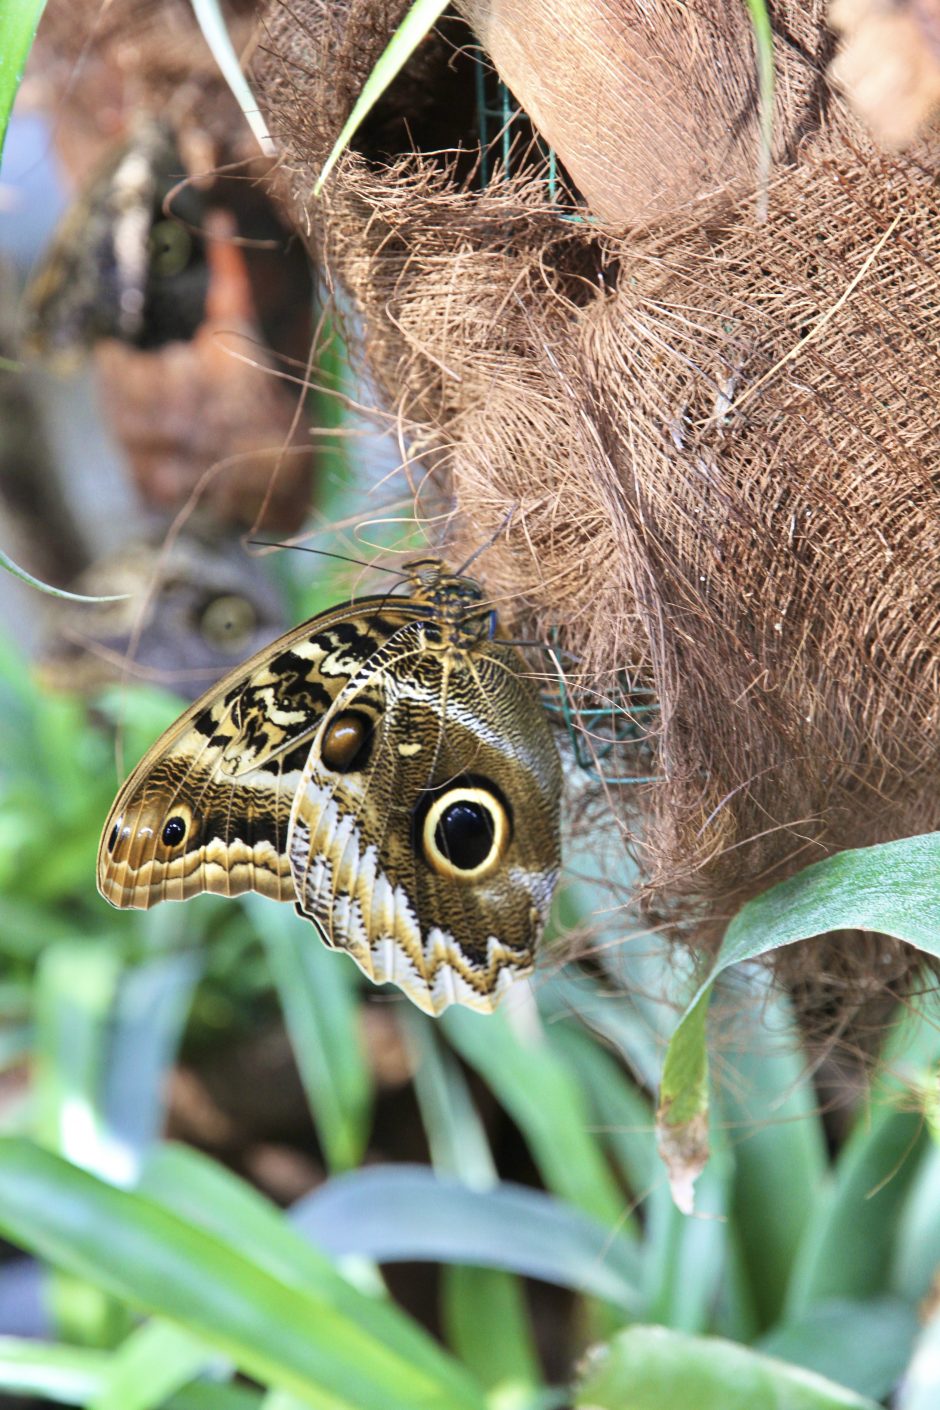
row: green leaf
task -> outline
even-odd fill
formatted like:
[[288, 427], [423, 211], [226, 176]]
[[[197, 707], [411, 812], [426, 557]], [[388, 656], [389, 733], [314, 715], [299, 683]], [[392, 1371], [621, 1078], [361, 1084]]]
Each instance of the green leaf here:
[[44, 8], [45, 0], [13, 0], [0, 7], [0, 155], [2, 155], [3, 145], [14, 100], [19, 87], [38, 24]]
[[499, 1271], [457, 1265], [443, 1269], [443, 1320], [448, 1343], [466, 1366], [472, 1370], [490, 1392], [504, 1385], [533, 1388], [541, 1382], [541, 1376], [523, 1290], [518, 1280]]
[[753, 959], [783, 946], [841, 929], [863, 929], [895, 936], [940, 959], [940, 832], [841, 853], [808, 867], [745, 905], [729, 926], [712, 970], [696, 992], [670, 1042], [663, 1071], [659, 1116], [660, 1142], [679, 1208], [691, 1210], [693, 1183], [707, 1160], [708, 1072], [706, 1042], [706, 1018], [712, 986], [717, 977], [733, 964]]
[[97, 1391], [88, 1401], [89, 1410], [152, 1410], [163, 1405], [172, 1393], [184, 1387], [208, 1367], [218, 1363], [220, 1359], [214, 1349], [184, 1329], [167, 1322], [152, 1319], [132, 1332], [112, 1355]]
[[695, 1410], [877, 1410], [877, 1403], [812, 1373], [786, 1364], [723, 1339], [693, 1337], [661, 1327], [636, 1326], [619, 1333], [608, 1345], [595, 1349], [588, 1359], [587, 1368], [574, 1400], [577, 1410], [663, 1410], [684, 1405]]
[[258, 102], [245, 77], [231, 40], [221, 8], [217, 0], [191, 0], [194, 14], [213, 57], [259, 146], [264, 156], [276, 156], [276, 150], [258, 106]]
[[351, 113], [343, 127], [314, 186], [313, 195], [318, 198], [331, 171], [358, 128], [447, 7], [447, 0], [415, 0], [366, 80]]
[[4, 1336], [0, 1340], [0, 1390], [14, 1394], [33, 1395], [58, 1402], [82, 1406], [87, 1404], [97, 1391], [110, 1362], [108, 1352], [46, 1343], [36, 1340]]
[[787, 1300], [788, 1316], [802, 1316], [812, 1304], [831, 1297], [873, 1297], [887, 1290], [898, 1233], [929, 1137], [923, 1113], [923, 1093], [937, 1080], [931, 1075], [940, 1057], [940, 1031], [937, 1002], [932, 997], [921, 1012], [905, 1012], [890, 1029], [879, 1063], [879, 1075], [849, 1137], [839, 1155], [833, 1174], [822, 1188], [816, 1210], [801, 1239]]
[[[589, 1132], [589, 1109], [583, 1093], [538, 1026], [538, 1012], [517, 1008], [510, 1014], [505, 1008], [486, 1016], [450, 1009], [440, 1022], [444, 1033], [463, 1058], [482, 1077], [522, 1131], [548, 1188], [609, 1226], [619, 1228], [627, 1206], [597, 1143]], [[528, 1019], [534, 1019], [531, 1030], [525, 1026]]]
[[902, 1210], [893, 1252], [890, 1288], [912, 1303], [928, 1297], [937, 1270], [940, 1266], [940, 1147], [932, 1142], [912, 1183], [911, 1193]]
[[[320, 1251], [287, 1222], [279, 1210], [249, 1185], [208, 1158], [186, 1147], [164, 1144], [156, 1148], [144, 1164], [138, 1190], [157, 1200], [182, 1218], [225, 1240], [236, 1230], [239, 1250], [270, 1275], [303, 1291], [314, 1293], [401, 1354], [429, 1377], [446, 1378], [453, 1364], [427, 1333], [388, 1304], [356, 1291]], [[295, 1220], [303, 1209], [303, 1201], [294, 1210]]]
[[109, 1186], [27, 1142], [0, 1140], [0, 1227], [10, 1239], [96, 1283], [114, 1295], [189, 1329], [258, 1381], [287, 1389], [322, 1410], [456, 1410], [457, 1406], [483, 1410], [482, 1397], [456, 1363], [450, 1376], [434, 1378], [419, 1368], [401, 1351], [376, 1340], [360, 1323], [313, 1289], [299, 1290], [274, 1277], [235, 1248], [149, 1200]]
[[[0, 1336], [0, 1390], [70, 1405], [87, 1406], [105, 1383], [114, 1359], [110, 1353], [28, 1339]], [[191, 1385], [159, 1403], [167, 1410], [261, 1410], [259, 1393], [241, 1387], [202, 1383]]]
[[482, 1122], [471, 1097], [467, 1080], [456, 1058], [440, 1040], [437, 1022], [410, 1005], [402, 1005], [397, 1016], [413, 1067], [413, 1084], [435, 1172], [457, 1176], [471, 1188], [486, 1189], [497, 1183], [498, 1176]]
[[37, 971], [36, 1006], [36, 1073], [39, 1138], [75, 1162], [93, 1166], [108, 1165], [110, 1153], [106, 1150], [102, 1103], [109, 1020], [121, 972], [120, 954], [113, 945], [65, 942], [45, 949]]
[[635, 1247], [604, 1224], [540, 1191], [505, 1183], [484, 1191], [470, 1189], [457, 1179], [439, 1177], [423, 1166], [398, 1165], [368, 1168], [335, 1178], [296, 1204], [291, 1218], [320, 1247], [337, 1256], [358, 1252], [380, 1262], [425, 1260], [493, 1267], [533, 1277], [601, 1298], [636, 1314], [640, 1306], [640, 1267]]
[[773, 45], [773, 33], [766, 0], [746, 0], [752, 23], [758, 71], [760, 132], [760, 147], [758, 171], [758, 216], [762, 221], [767, 219], [768, 190], [772, 153], [774, 106], [775, 72]]
[[327, 1163], [333, 1172], [357, 1167], [365, 1150], [370, 1124], [372, 1096], [371, 1078], [360, 1030], [357, 973], [344, 957], [324, 946], [314, 928], [296, 915], [292, 908], [251, 895], [244, 901], [264, 944], [296, 1060]]
[[812, 1305], [800, 1319], [783, 1323], [760, 1340], [759, 1349], [765, 1353], [844, 1383], [850, 1389], [879, 1400], [887, 1396], [897, 1383], [908, 1361], [918, 1325], [914, 1307], [898, 1298], [882, 1297], [863, 1301], [836, 1299]]
[[894, 1402], [895, 1410], [935, 1410], [940, 1400], [940, 1313], [935, 1312], [926, 1325], [916, 1344], [912, 1359]]
[[743, 991], [740, 985], [726, 995], [733, 1052], [725, 1039], [722, 1044], [721, 1124], [734, 1151], [733, 1219], [741, 1237], [741, 1252], [750, 1277], [760, 1327], [772, 1326], [780, 1317], [801, 1236], [815, 1210], [823, 1190], [826, 1171], [825, 1136], [807, 1063], [785, 999], [767, 993], [766, 975]]

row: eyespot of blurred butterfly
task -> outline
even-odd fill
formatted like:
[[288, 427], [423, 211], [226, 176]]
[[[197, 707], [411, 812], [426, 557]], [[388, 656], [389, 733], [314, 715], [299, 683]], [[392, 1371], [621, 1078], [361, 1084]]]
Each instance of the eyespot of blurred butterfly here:
[[259, 648], [285, 624], [280, 599], [260, 560], [245, 555], [237, 539], [193, 522], [177, 536], [169, 552], [163, 546], [163, 529], [146, 539], [136, 538], [83, 571], [74, 586], [89, 595], [128, 594], [123, 601], [78, 607], [58, 602], [50, 609], [46, 641], [38, 662], [39, 677], [48, 688], [91, 693], [110, 683], [123, 680], [151, 682], [191, 700], [235, 663]]
[[[168, 126], [146, 117], [138, 122], [131, 136], [108, 156], [73, 202], [33, 274], [24, 295], [21, 340], [25, 352], [66, 366], [102, 338], [116, 338], [141, 348], [156, 348], [169, 341], [190, 339], [204, 318], [208, 274], [204, 242], [199, 235], [207, 207], [206, 193], [190, 184], [179, 185], [187, 175]], [[164, 201], [172, 190], [172, 216], [164, 214]]]

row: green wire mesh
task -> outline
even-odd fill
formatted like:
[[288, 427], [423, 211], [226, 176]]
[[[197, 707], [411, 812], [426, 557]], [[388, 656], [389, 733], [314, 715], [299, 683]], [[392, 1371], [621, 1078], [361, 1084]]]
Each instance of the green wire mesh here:
[[[653, 689], [638, 684], [626, 669], [619, 670], [614, 679], [612, 696], [608, 700], [591, 689], [578, 693], [601, 703], [585, 705], [575, 702], [558, 648], [553, 644], [547, 649], [557, 675], [557, 690], [542, 693], [543, 705], [550, 718], [562, 725], [569, 739], [575, 764], [594, 781], [609, 785], [635, 785], [660, 781], [652, 772], [653, 752], [652, 738], [659, 709]], [[636, 760], [637, 772], [611, 773], [599, 767], [611, 758]]]

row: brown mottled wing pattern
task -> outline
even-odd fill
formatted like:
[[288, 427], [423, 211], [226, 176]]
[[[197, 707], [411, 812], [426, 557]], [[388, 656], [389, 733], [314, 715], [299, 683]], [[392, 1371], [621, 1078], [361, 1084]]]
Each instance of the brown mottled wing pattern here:
[[[414, 620], [395, 634], [339, 692], [313, 741], [289, 822], [289, 853], [300, 909], [317, 923], [328, 943], [347, 950], [373, 981], [397, 983], [420, 1008], [436, 1014], [455, 1001], [488, 1012], [512, 980], [530, 971], [559, 870], [560, 764], [554, 742], [535, 693], [521, 674], [524, 665], [514, 649], [489, 638], [467, 647], [429, 643], [426, 621]], [[461, 780], [480, 781], [504, 804], [509, 820], [508, 843], [496, 866], [480, 881], [441, 875], [428, 865], [419, 844], [420, 818], [432, 800]], [[321, 747], [332, 719], [353, 708], [375, 721], [364, 768], [337, 775], [324, 766]]]
[[205, 890], [232, 896], [251, 889], [278, 900], [296, 899], [287, 849], [292, 801], [301, 781], [314, 734], [338, 693], [404, 620], [399, 604], [375, 597], [322, 615], [278, 639], [223, 679], [192, 706], [148, 752], [121, 789], [105, 825], [98, 853], [98, 887], [115, 906], [145, 908], [165, 899], [182, 900]]

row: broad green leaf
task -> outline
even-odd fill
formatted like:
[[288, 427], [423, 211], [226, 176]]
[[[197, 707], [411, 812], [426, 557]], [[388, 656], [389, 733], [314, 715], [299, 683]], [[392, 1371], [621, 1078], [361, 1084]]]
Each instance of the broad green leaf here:
[[107, 1185], [31, 1144], [10, 1139], [0, 1142], [0, 1226], [7, 1237], [146, 1311], [161, 1315], [201, 1337], [253, 1379], [291, 1391], [320, 1410], [471, 1410], [483, 1410], [482, 1396], [456, 1362], [448, 1376], [430, 1377], [401, 1351], [379, 1341], [330, 1299], [312, 1289], [299, 1290], [277, 1278], [232, 1246], [148, 1199]]
[[360, 1029], [356, 970], [343, 956], [324, 947], [313, 926], [296, 915], [292, 908], [250, 895], [245, 903], [266, 950], [296, 1060], [327, 1163], [334, 1172], [356, 1167], [364, 1152], [368, 1136], [372, 1099], [371, 1080]]
[[505, 1183], [484, 1191], [470, 1189], [456, 1179], [439, 1177], [423, 1166], [396, 1165], [368, 1168], [333, 1179], [293, 1207], [292, 1218], [317, 1246], [337, 1256], [359, 1252], [379, 1262], [410, 1261], [450, 1262], [505, 1269], [590, 1294], [636, 1313], [640, 1306], [638, 1258], [633, 1243], [619, 1237], [606, 1225], [540, 1191]]
[[620, 1333], [607, 1345], [595, 1349], [589, 1356], [586, 1370], [573, 1402], [578, 1410], [667, 1410], [684, 1406], [691, 1410], [877, 1410], [877, 1403], [819, 1376], [722, 1339], [693, 1337], [661, 1327], [635, 1326]]
[[759, 1349], [769, 1355], [839, 1381], [852, 1390], [879, 1400], [887, 1396], [899, 1380], [909, 1358], [919, 1322], [913, 1306], [897, 1298], [881, 1297], [866, 1301], [832, 1300], [810, 1306], [801, 1319], [780, 1324], [760, 1340]]
[[[451, 1008], [441, 1021], [442, 1030], [464, 1060], [479, 1073], [522, 1131], [549, 1190], [613, 1228], [619, 1228], [627, 1205], [590, 1130], [589, 1108], [583, 1093], [538, 1026], [537, 1012], [518, 1007], [510, 1015], [505, 1005], [499, 1012], [484, 1016]], [[525, 1026], [530, 1017], [535, 1020], [530, 1029]]]
[[349, 117], [344, 125], [314, 186], [313, 195], [318, 198], [333, 167], [348, 145], [358, 128], [447, 7], [447, 0], [415, 0], [366, 80]]
[[712, 985], [727, 968], [787, 945], [840, 929], [864, 929], [894, 936], [940, 958], [940, 832], [837, 854], [809, 867], [746, 904], [730, 924], [712, 969], [693, 997], [670, 1041], [662, 1078], [659, 1115], [660, 1142], [679, 1208], [691, 1210], [694, 1182], [707, 1160], [708, 1069], [706, 1043], [706, 1020]]

